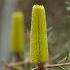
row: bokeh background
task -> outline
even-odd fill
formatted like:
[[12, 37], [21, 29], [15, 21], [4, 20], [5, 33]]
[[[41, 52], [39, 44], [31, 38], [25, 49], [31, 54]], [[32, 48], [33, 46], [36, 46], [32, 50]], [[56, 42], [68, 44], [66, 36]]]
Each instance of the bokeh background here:
[[[22, 11], [24, 15], [25, 33], [25, 38], [26, 42], [24, 48], [23, 47], [23, 52], [24, 56], [23, 54], [24, 59], [28, 59], [26, 58], [30, 59], [29, 48], [30, 48], [30, 36], [31, 20], [31, 16], [32, 6], [35, 4], [44, 5], [46, 13], [46, 17], [48, 33], [48, 38], [49, 54], [49, 59], [48, 63], [53, 64], [53, 63], [57, 63], [65, 57], [66, 57], [67, 53], [67, 50], [69, 53], [70, 49], [70, 17], [67, 17], [70, 15], [70, 11], [68, 11], [67, 12], [66, 7], [70, 6], [64, 2], [66, 2], [66, 0], [0, 0], [0, 66], [1, 68], [4, 64], [4, 62], [2, 61], [6, 60], [7, 62], [11, 62], [11, 61], [13, 57], [10, 50], [10, 42], [9, 44], [10, 39], [11, 23], [11, 17], [12, 13], [18, 11]], [[55, 69], [57, 68], [52, 68], [48, 70], [59, 70], [59, 68]], [[70, 61], [70, 58], [68, 58], [68, 61]], [[32, 67], [35, 65], [31, 66], [33, 65], [30, 66]]]

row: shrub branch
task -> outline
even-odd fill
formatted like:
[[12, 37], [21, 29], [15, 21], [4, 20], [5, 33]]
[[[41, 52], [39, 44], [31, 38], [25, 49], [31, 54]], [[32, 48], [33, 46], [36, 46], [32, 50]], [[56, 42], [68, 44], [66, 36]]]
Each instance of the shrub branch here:
[[[19, 62], [6, 64], [1, 70], [5, 70], [6, 67], [6, 70], [8, 70], [8, 69], [13, 67], [16, 66], [20, 66], [25, 65], [33, 62], [30, 60], [26, 60], [28, 61], [21, 61]], [[45, 65], [46, 68], [51, 68], [64, 66], [70, 65], [70, 62], [66, 62], [68, 63], [55, 64], [49, 65]]]

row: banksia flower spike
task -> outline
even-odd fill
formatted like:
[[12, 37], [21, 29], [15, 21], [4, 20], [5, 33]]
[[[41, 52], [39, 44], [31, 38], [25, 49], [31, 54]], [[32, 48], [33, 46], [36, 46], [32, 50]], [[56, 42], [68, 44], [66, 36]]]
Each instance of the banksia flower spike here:
[[31, 35], [30, 39], [31, 37], [30, 42], [30, 52], [32, 61], [38, 65], [42, 64], [43, 63], [47, 60], [48, 60], [48, 46], [47, 37], [46, 24], [46, 15], [45, 17], [46, 13], [45, 15], [45, 10], [43, 6], [41, 5], [34, 5], [32, 11], [32, 15], [31, 28], [31, 33], [30, 37]]
[[13, 53], [21, 53], [23, 49], [24, 41], [23, 36], [24, 38], [24, 34], [22, 33], [24, 33], [23, 26], [23, 14], [20, 12], [16, 12], [12, 14], [12, 29], [11, 33], [12, 31], [11, 36], [11, 49]]

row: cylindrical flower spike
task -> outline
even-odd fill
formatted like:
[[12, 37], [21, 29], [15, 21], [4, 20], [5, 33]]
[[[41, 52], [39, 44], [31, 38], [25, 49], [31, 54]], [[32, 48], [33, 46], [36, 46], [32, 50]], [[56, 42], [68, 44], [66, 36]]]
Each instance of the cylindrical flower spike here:
[[30, 39], [31, 37], [30, 42], [30, 50], [31, 58], [34, 63], [39, 64], [44, 63], [47, 59], [48, 61], [48, 45], [47, 36], [46, 23], [46, 15], [45, 17], [46, 13], [45, 15], [45, 10], [43, 6], [41, 5], [34, 5], [32, 11], [32, 15], [31, 28], [31, 32]]
[[23, 40], [24, 34], [23, 35], [24, 31], [23, 25], [24, 27], [23, 22], [23, 14], [20, 12], [16, 12], [12, 14], [12, 25], [11, 38], [11, 49], [13, 53], [18, 53], [22, 52], [24, 43], [24, 38]]

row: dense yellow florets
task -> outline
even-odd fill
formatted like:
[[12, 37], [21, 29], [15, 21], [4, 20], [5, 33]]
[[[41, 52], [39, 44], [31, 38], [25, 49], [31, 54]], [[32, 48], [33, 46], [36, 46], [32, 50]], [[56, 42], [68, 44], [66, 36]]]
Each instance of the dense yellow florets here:
[[23, 14], [20, 12], [16, 12], [12, 14], [12, 26], [11, 39], [11, 46], [12, 52], [17, 53], [18, 53], [22, 52], [24, 43], [24, 38], [23, 40], [24, 35], [23, 32], [24, 34], [23, 25]]
[[32, 15], [31, 28], [31, 34], [30, 38], [31, 36], [30, 43], [30, 50], [31, 58], [34, 63], [39, 64], [45, 62], [48, 58], [48, 47], [47, 36], [46, 23], [45, 9], [44, 8], [42, 5], [34, 5], [32, 11]]

